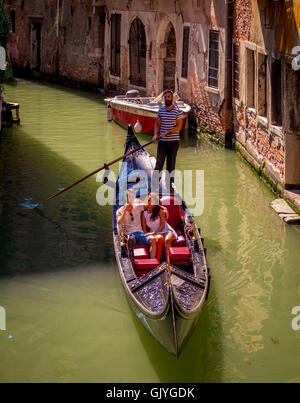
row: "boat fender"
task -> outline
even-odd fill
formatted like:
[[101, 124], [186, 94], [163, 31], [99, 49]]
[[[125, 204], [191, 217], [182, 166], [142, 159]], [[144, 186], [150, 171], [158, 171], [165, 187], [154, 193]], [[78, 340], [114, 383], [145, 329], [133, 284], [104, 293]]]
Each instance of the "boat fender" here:
[[142, 127], [138, 119], [136, 123], [135, 122], [134, 130], [135, 132], [140, 133], [142, 131]]
[[107, 107], [107, 119], [109, 122], [112, 121], [112, 108], [110, 104], [110, 102]]
[[104, 163], [105, 172], [104, 173], [102, 180], [103, 184], [107, 184], [108, 180], [109, 180], [108, 177], [110, 173], [110, 170], [106, 163]]
[[118, 191], [118, 187], [115, 181], [109, 180], [109, 176], [111, 172], [107, 165], [105, 163], [104, 166], [106, 169], [103, 175], [102, 179], [102, 183]]
[[209, 293], [210, 289], [210, 282], [211, 280], [210, 269], [211, 268], [207, 267], [207, 275], [208, 283], [206, 297], [205, 297], [207, 301]]

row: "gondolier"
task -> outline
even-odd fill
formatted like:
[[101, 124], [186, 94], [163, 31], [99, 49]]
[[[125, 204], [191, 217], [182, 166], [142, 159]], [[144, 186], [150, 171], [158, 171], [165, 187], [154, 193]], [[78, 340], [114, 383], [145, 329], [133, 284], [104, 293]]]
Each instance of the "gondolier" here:
[[[176, 105], [172, 104], [174, 99], [172, 90], [166, 90], [164, 93], [164, 97], [165, 105], [160, 108], [157, 115], [154, 132], [153, 141], [157, 141], [159, 138], [157, 153], [157, 160], [155, 170], [160, 173], [162, 171], [166, 158], [167, 160], [167, 171], [171, 174], [175, 169], [177, 153], [179, 148], [180, 132], [183, 122], [183, 116], [181, 110]], [[170, 176], [170, 185], [174, 182], [174, 176]], [[169, 190], [172, 191], [172, 185]]]

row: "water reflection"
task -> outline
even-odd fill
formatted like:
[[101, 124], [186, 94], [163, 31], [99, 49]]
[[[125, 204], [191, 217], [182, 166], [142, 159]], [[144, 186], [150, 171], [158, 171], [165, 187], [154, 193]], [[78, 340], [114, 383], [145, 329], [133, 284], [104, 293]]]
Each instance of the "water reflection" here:
[[[226, 151], [204, 140], [193, 137], [182, 141], [177, 161], [178, 169], [203, 169], [205, 173], [205, 207], [203, 215], [197, 218], [207, 249], [207, 258], [212, 274], [211, 293], [194, 333], [177, 361], [160, 347], [143, 328], [128, 306], [115, 262], [111, 230], [111, 206], [99, 207], [96, 202], [96, 194], [99, 184], [92, 178], [35, 210], [29, 208], [100, 166], [122, 154], [126, 131], [114, 124], [107, 124], [104, 106], [97, 96], [63, 88], [19, 80], [16, 86], [7, 88], [7, 97], [20, 102], [22, 109], [22, 126], [1, 132], [0, 151], [1, 185], [0, 196], [0, 304], [8, 310], [8, 332], [0, 332], [0, 381], [18, 380], [130, 382], [183, 381], [189, 382], [297, 380], [299, 376], [299, 350], [300, 334], [291, 329], [291, 308], [299, 303], [300, 227], [289, 227], [282, 222], [269, 206], [274, 196], [233, 151]], [[155, 155], [157, 150], [154, 144], [148, 151]], [[150, 141], [148, 136], [139, 136], [142, 142]], [[117, 174], [118, 165], [111, 168]]]

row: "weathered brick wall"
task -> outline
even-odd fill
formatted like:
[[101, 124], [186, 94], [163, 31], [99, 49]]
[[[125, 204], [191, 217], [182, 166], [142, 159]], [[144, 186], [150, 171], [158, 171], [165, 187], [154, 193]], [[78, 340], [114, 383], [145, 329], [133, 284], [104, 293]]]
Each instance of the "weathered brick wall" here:
[[253, 15], [252, 0], [235, 0], [235, 4], [234, 19], [235, 23], [234, 34], [235, 38], [242, 40], [249, 40], [250, 36]]
[[[288, 183], [286, 173], [287, 161], [286, 142], [288, 134], [293, 131], [289, 122], [291, 116], [298, 116], [298, 112], [295, 113], [296, 100], [298, 96], [293, 89], [288, 89], [289, 85], [285, 79], [287, 72], [290, 68], [284, 52], [291, 47], [297, 31], [295, 27], [286, 31], [284, 27], [289, 24], [294, 25], [293, 7], [289, 6], [289, 10], [284, 2], [277, 2], [272, 5], [272, 12], [266, 21], [264, 10], [267, 5], [266, 0], [235, 0], [235, 40], [240, 46], [240, 58], [239, 62], [240, 70], [240, 99], [234, 101], [234, 124], [237, 141], [246, 149], [261, 169], [265, 170], [274, 182], [283, 186]], [[266, 51], [268, 64], [267, 73], [267, 109], [265, 118], [260, 118], [257, 112], [261, 100], [257, 94], [260, 87], [259, 79], [258, 62], [256, 66], [255, 80], [256, 86], [255, 95], [256, 99], [254, 109], [246, 108], [247, 96], [247, 66], [246, 49], [251, 43], [257, 59], [260, 52]], [[272, 88], [270, 62], [273, 55], [281, 56], [283, 69], [282, 78], [283, 82], [283, 97], [289, 98], [289, 101], [283, 99], [283, 127], [274, 127], [271, 123], [271, 94]]]

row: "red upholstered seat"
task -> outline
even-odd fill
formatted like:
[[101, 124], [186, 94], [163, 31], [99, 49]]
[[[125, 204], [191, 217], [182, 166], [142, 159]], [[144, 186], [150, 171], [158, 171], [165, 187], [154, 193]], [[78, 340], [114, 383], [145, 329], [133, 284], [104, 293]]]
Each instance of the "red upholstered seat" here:
[[134, 249], [142, 249], [146, 247], [147, 245], [140, 244], [136, 244], [135, 246], [134, 244]]
[[160, 263], [157, 259], [140, 259], [140, 258], [134, 260], [135, 266], [135, 271], [137, 276], [140, 277], [148, 273], [153, 269], [157, 267]]
[[140, 248], [135, 248], [134, 251], [134, 258], [137, 259], [148, 259], [148, 254], [146, 248], [142, 247], [138, 247]]
[[176, 230], [180, 229], [180, 227], [182, 220], [181, 210], [180, 205], [177, 199], [173, 196], [164, 196], [166, 197], [162, 197], [161, 201], [163, 206], [167, 208], [169, 215], [168, 222], [173, 229]]
[[173, 196], [166, 196], [161, 199], [162, 205], [168, 209], [169, 215], [168, 222], [171, 227], [175, 230], [178, 236], [177, 240], [173, 241], [172, 245], [177, 247], [186, 246], [186, 243], [185, 238], [180, 228], [185, 213], [181, 209], [180, 205], [177, 199]]
[[170, 260], [172, 264], [182, 266], [188, 266], [190, 262], [190, 257], [191, 257], [189, 249], [186, 247], [174, 247], [172, 246], [169, 251], [170, 255]]

